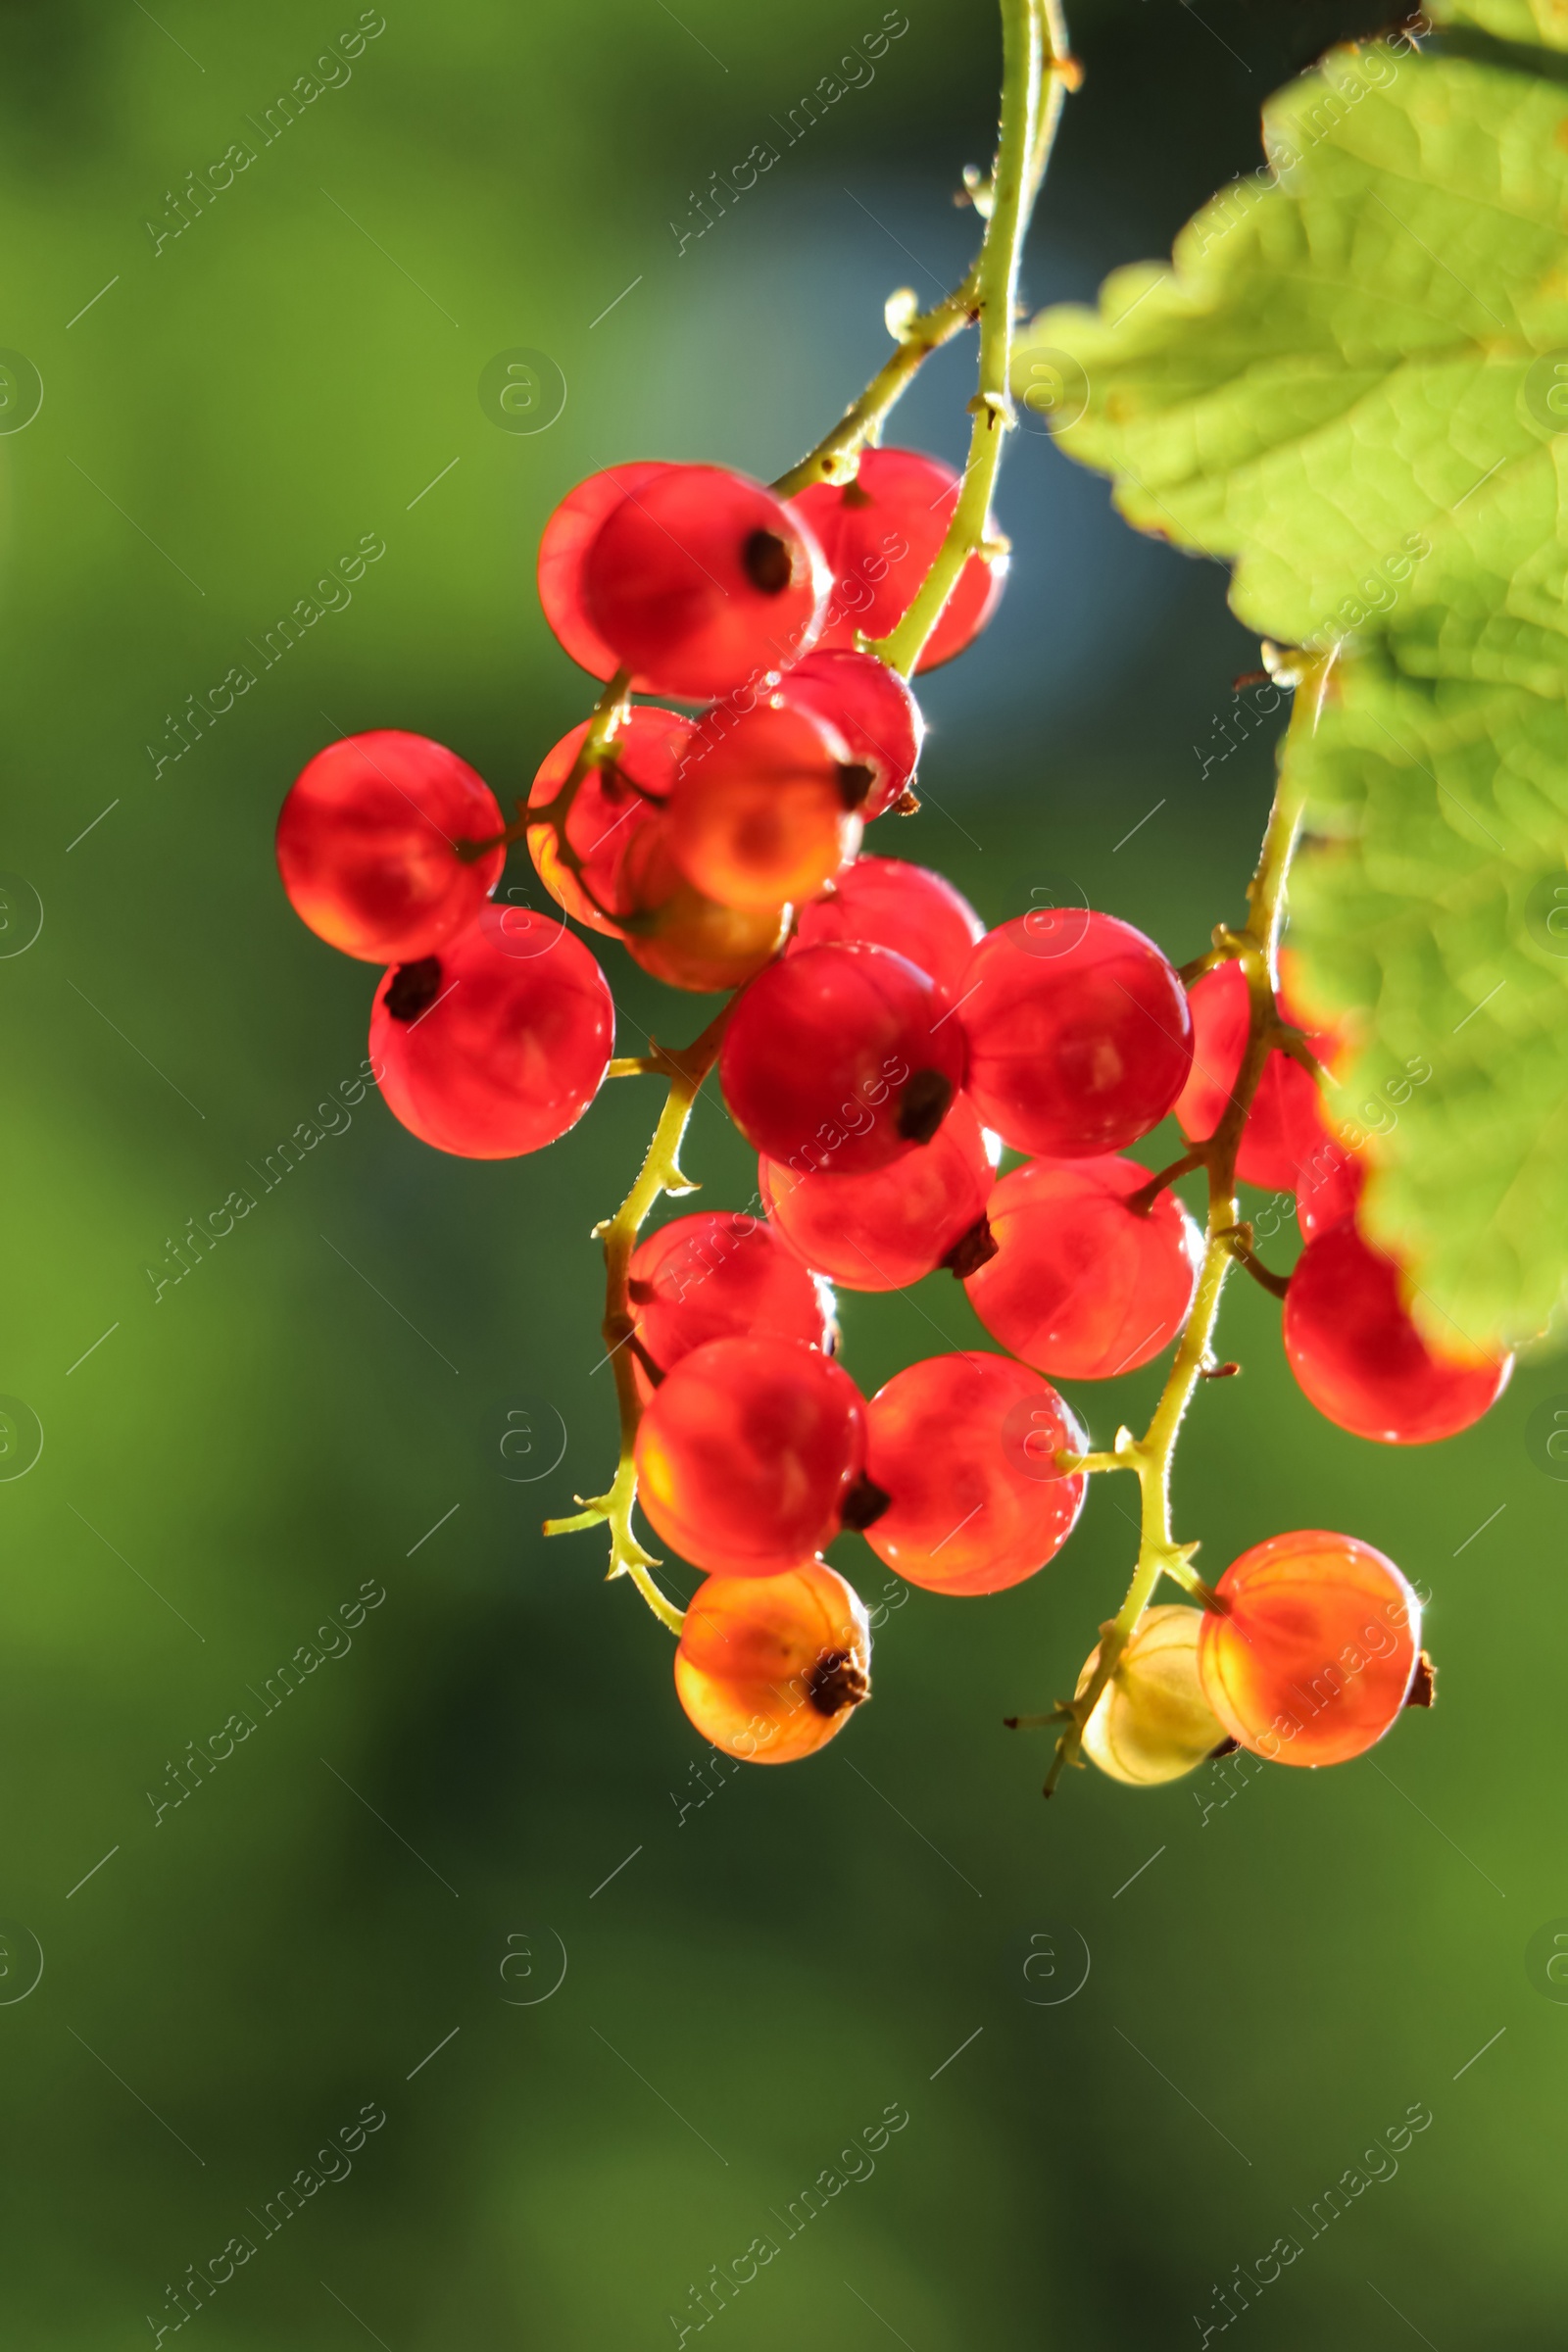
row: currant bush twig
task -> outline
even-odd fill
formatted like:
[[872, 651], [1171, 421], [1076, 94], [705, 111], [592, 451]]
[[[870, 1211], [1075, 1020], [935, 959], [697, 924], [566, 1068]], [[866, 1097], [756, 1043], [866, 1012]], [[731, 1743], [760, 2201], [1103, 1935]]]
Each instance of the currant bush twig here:
[[1217, 926], [1212, 961], [1238, 960], [1248, 980], [1250, 1014], [1248, 1044], [1233, 1091], [1214, 1134], [1195, 1150], [1207, 1169], [1208, 1204], [1205, 1250], [1192, 1311], [1158, 1404], [1143, 1440], [1132, 1440], [1121, 1431], [1112, 1456], [1081, 1457], [1084, 1467], [1135, 1467], [1142, 1494], [1140, 1554], [1121, 1610], [1102, 1630], [1098, 1664], [1083, 1693], [1064, 1705], [1066, 1719], [1044, 1788], [1049, 1797], [1065, 1766], [1079, 1762], [1084, 1728], [1164, 1574], [1210, 1604], [1213, 1597], [1188, 1567], [1197, 1545], [1176, 1544], [1171, 1526], [1170, 1476], [1178, 1433], [1200, 1379], [1211, 1362], [1211, 1342], [1223, 1288], [1232, 1263], [1246, 1263], [1272, 1289], [1279, 1282], [1250, 1260], [1250, 1228], [1245, 1227], [1235, 1196], [1237, 1155], [1249, 1110], [1281, 1025], [1276, 1000], [1278, 944], [1288, 876], [1301, 818], [1302, 793], [1292, 757], [1293, 745], [1314, 729], [1334, 657], [1297, 657], [1293, 665], [1269, 648], [1271, 675], [1296, 687], [1296, 699], [1258, 864], [1248, 890], [1248, 922], [1240, 931]]
[[703, 1033], [686, 1049], [668, 1050], [655, 1043], [649, 1054], [620, 1063], [617, 1074], [661, 1074], [669, 1080], [668, 1094], [636, 1182], [615, 1215], [595, 1230], [603, 1244], [606, 1268], [606, 1308], [602, 1330], [615, 1384], [620, 1425], [620, 1453], [614, 1480], [605, 1494], [584, 1500], [577, 1514], [544, 1522], [547, 1537], [608, 1524], [611, 1535], [610, 1578], [629, 1576], [655, 1614], [678, 1637], [685, 1619], [657, 1588], [650, 1571], [660, 1563], [639, 1543], [631, 1526], [637, 1489], [634, 1449], [642, 1409], [630, 1345], [635, 1328], [628, 1298], [628, 1271], [640, 1229], [662, 1196], [679, 1197], [699, 1189], [680, 1169], [679, 1152], [696, 1096], [716, 1058], [735, 997], [731, 998]]
[[548, 823], [556, 835], [558, 855], [601, 913], [608, 915], [582, 878], [583, 862], [566, 837], [566, 820], [585, 776], [610, 758], [612, 741], [629, 711], [630, 670], [619, 670], [607, 682], [593, 707], [587, 732], [569, 772], [553, 799], [530, 808], [526, 795], [515, 800], [516, 815], [499, 834], [483, 841], [465, 841], [455, 844], [458, 856], [466, 862], [473, 862], [495, 848], [512, 846], [535, 826]]
[[968, 560], [992, 544], [990, 510], [1004, 436], [1015, 421], [1009, 387], [1018, 270], [1030, 209], [1045, 168], [1069, 77], [1064, 71], [1052, 72], [1047, 101], [1042, 105], [1043, 32], [1049, 30], [1054, 64], [1066, 30], [1055, 11], [1047, 28], [1038, 0], [1004, 0], [1004, 79], [998, 153], [990, 195], [990, 218], [976, 271], [975, 299], [980, 340], [978, 390], [970, 406], [974, 418], [968, 463], [942, 547], [916, 595], [892, 632], [867, 648], [906, 677], [911, 674]]

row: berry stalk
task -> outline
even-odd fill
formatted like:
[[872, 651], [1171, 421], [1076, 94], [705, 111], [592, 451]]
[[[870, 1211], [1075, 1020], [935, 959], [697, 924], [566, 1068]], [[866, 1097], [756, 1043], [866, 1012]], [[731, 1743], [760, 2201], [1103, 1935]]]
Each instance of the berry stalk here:
[[1250, 1260], [1250, 1229], [1242, 1223], [1236, 1193], [1236, 1161], [1248, 1113], [1282, 1025], [1277, 1004], [1277, 956], [1289, 871], [1300, 825], [1303, 796], [1290, 758], [1293, 742], [1315, 728], [1334, 656], [1290, 660], [1265, 649], [1277, 680], [1295, 685], [1296, 698], [1259, 861], [1248, 891], [1248, 922], [1241, 930], [1217, 927], [1208, 966], [1227, 960], [1239, 961], [1248, 981], [1250, 1016], [1246, 1053], [1227, 1105], [1214, 1132], [1156, 1181], [1156, 1187], [1191, 1165], [1204, 1165], [1209, 1183], [1205, 1250], [1193, 1309], [1155, 1411], [1142, 1440], [1120, 1430], [1112, 1452], [1058, 1457], [1063, 1470], [1126, 1469], [1138, 1475], [1141, 1489], [1141, 1539], [1138, 1562], [1120, 1610], [1102, 1625], [1097, 1667], [1081, 1692], [1053, 1719], [1064, 1723], [1044, 1789], [1049, 1797], [1065, 1766], [1079, 1762], [1085, 1725], [1146, 1613], [1162, 1573], [1208, 1603], [1213, 1597], [1190, 1568], [1197, 1544], [1177, 1544], [1171, 1523], [1170, 1478], [1179, 1431], [1207, 1364], [1223, 1288], [1233, 1264]]
[[614, 1216], [594, 1230], [604, 1245], [608, 1298], [602, 1331], [615, 1385], [620, 1423], [620, 1453], [614, 1480], [606, 1494], [584, 1499], [577, 1514], [544, 1522], [545, 1535], [565, 1534], [607, 1523], [611, 1534], [610, 1579], [629, 1575], [653, 1612], [678, 1637], [685, 1621], [656, 1585], [650, 1570], [658, 1563], [637, 1541], [630, 1521], [637, 1491], [634, 1446], [642, 1411], [630, 1348], [634, 1327], [627, 1295], [628, 1269], [640, 1229], [662, 1195], [679, 1198], [700, 1188], [680, 1169], [679, 1152], [696, 1097], [716, 1057], [734, 999], [687, 1049], [670, 1051], [654, 1044], [651, 1054], [621, 1065], [622, 1072], [667, 1075], [670, 1088], [637, 1180]]

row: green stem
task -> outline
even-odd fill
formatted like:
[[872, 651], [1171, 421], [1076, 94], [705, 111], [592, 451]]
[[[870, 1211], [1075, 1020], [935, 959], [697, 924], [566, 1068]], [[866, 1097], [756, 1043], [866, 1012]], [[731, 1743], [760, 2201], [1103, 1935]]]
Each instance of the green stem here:
[[1046, 116], [1054, 132], [1065, 77], [1051, 75], [1052, 105], [1041, 110], [1042, 18], [1035, 0], [1004, 0], [1004, 74], [999, 146], [990, 194], [990, 217], [975, 274], [974, 304], [980, 332], [978, 390], [970, 406], [974, 419], [969, 457], [956, 508], [939, 554], [913, 601], [892, 632], [868, 649], [906, 677], [911, 674], [967, 562], [991, 545], [990, 510], [1004, 434], [1015, 422], [1009, 385], [1018, 270], [1030, 208], [1050, 148], [1040, 144]]
[[1137, 1565], [1117, 1616], [1102, 1627], [1096, 1671], [1082, 1693], [1070, 1702], [1044, 1791], [1051, 1795], [1063, 1768], [1079, 1761], [1083, 1731], [1164, 1574], [1191, 1591], [1197, 1584], [1187, 1564], [1199, 1546], [1176, 1543], [1171, 1519], [1170, 1479], [1179, 1431], [1206, 1365], [1224, 1286], [1232, 1266], [1247, 1253], [1236, 1192], [1236, 1160], [1247, 1116], [1277, 1033], [1277, 956], [1288, 876], [1300, 822], [1303, 795], [1292, 747], [1314, 729], [1333, 656], [1317, 662], [1301, 657], [1294, 677], [1297, 693], [1274, 800], [1257, 865], [1248, 892], [1248, 924], [1240, 931], [1216, 930], [1216, 960], [1238, 960], [1248, 980], [1250, 1007], [1249, 1038], [1240, 1071], [1219, 1124], [1200, 1149], [1209, 1183], [1206, 1242], [1194, 1305], [1152, 1418], [1142, 1440], [1119, 1441], [1113, 1455], [1082, 1457], [1083, 1468], [1135, 1468], [1141, 1485], [1141, 1540]]
[[597, 1229], [603, 1245], [606, 1272], [606, 1307], [602, 1330], [616, 1391], [620, 1428], [620, 1451], [613, 1483], [602, 1496], [578, 1499], [578, 1513], [544, 1523], [546, 1536], [580, 1531], [604, 1523], [612, 1535], [609, 1577], [629, 1576], [660, 1620], [678, 1636], [684, 1620], [660, 1591], [649, 1572], [660, 1562], [641, 1545], [631, 1524], [637, 1491], [635, 1442], [643, 1408], [630, 1343], [635, 1330], [628, 1293], [629, 1265], [642, 1226], [662, 1196], [679, 1197], [699, 1189], [680, 1169], [679, 1154], [695, 1099], [717, 1055], [734, 997], [697, 1040], [683, 1050], [667, 1051], [655, 1045], [649, 1056], [639, 1057], [637, 1066], [668, 1076], [670, 1088], [636, 1182], [614, 1216]]

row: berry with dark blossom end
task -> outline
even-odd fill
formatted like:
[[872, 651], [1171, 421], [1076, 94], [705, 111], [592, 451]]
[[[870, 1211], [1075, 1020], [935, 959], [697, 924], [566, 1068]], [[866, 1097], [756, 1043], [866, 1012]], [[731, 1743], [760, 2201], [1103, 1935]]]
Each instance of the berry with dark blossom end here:
[[877, 1392], [868, 1408], [867, 1477], [891, 1498], [887, 1508], [866, 1531], [866, 1540], [887, 1565], [910, 1582], [941, 1592], [964, 1595], [992, 1593], [1019, 1583], [1045, 1565], [1067, 1540], [1082, 1507], [1088, 1476], [1057, 1471], [1057, 1452], [1085, 1452], [1088, 1441], [1070, 1409], [1050, 1383], [1022, 1364], [991, 1353], [971, 1352], [925, 1359], [903, 1370]]
[[485, 906], [476, 922], [439, 953], [388, 971], [377, 990], [370, 1020], [369, 1054], [390, 1110], [412, 1133], [434, 1148], [463, 1156], [489, 1159], [520, 1155], [554, 1142], [581, 1117], [606, 1075], [613, 1044], [613, 1004], [604, 976], [590, 951], [559, 922], [524, 908]]
[[431, 955], [474, 919], [501, 876], [506, 851], [499, 845], [472, 858], [463, 855], [465, 845], [494, 840], [504, 829], [500, 808], [485, 782], [450, 750], [420, 735], [388, 729], [343, 738], [310, 760], [285, 799], [276, 829], [276, 857], [285, 891], [296, 912], [324, 942], [357, 958], [383, 964]]
[[758, 481], [713, 465], [664, 466], [627, 488], [582, 550], [574, 596], [592, 633], [631, 674], [637, 690], [696, 700], [725, 695], [789, 663], [810, 649], [820, 630], [830, 579], [822, 555], [803, 517]]
[[903, 1289], [948, 1263], [968, 1238], [983, 1235], [986, 1203], [995, 1175], [979, 1119], [960, 1094], [928, 1147], [862, 1176], [802, 1173], [763, 1156], [759, 1163], [759, 1191], [783, 1241], [808, 1265], [848, 1289], [871, 1293]]
[[1499, 1396], [1511, 1373], [1513, 1356], [1485, 1353], [1453, 1327], [1451, 1348], [1440, 1352], [1418, 1329], [1404, 1300], [1398, 1264], [1367, 1244], [1350, 1221], [1342, 1221], [1307, 1244], [1290, 1279], [1283, 1319], [1284, 1345], [1293, 1372], [1309, 1400], [1331, 1421], [1360, 1437], [1388, 1444], [1425, 1444], [1451, 1437], [1480, 1419]]
[[[618, 936], [617, 921], [633, 910], [619, 875], [632, 840], [668, 797], [690, 731], [689, 719], [652, 705], [631, 709], [611, 745], [611, 758], [589, 769], [576, 788], [564, 825], [565, 845], [580, 862], [580, 872], [565, 861], [554, 823], [529, 824], [526, 836], [528, 852], [542, 882], [569, 916], [607, 935]], [[589, 729], [586, 721], [556, 744], [540, 765], [528, 798], [530, 808], [549, 805], [564, 787]]]
[[805, 708], [836, 727], [847, 743], [851, 759], [871, 768], [874, 778], [859, 811], [866, 823], [893, 808], [912, 784], [924, 736], [924, 718], [906, 681], [875, 657], [847, 646], [810, 652], [785, 673], [776, 690], [776, 697], [792, 708]]
[[[1268, 1054], [1244, 1126], [1236, 1163], [1239, 1178], [1269, 1191], [1292, 1191], [1326, 1136], [1319, 1084], [1301, 1063], [1276, 1048]], [[1247, 977], [1239, 961], [1229, 961], [1200, 976], [1189, 993], [1194, 1027], [1194, 1054], [1191, 1074], [1173, 1107], [1189, 1140], [1205, 1141], [1220, 1123], [1242, 1066], [1250, 1030], [1250, 1003]], [[1325, 1067], [1339, 1050], [1339, 1039], [1326, 1032], [1308, 1035], [1304, 1043]], [[1293, 1026], [1300, 1026], [1283, 994], [1280, 1015]]]
[[838, 1534], [843, 1506], [864, 1468], [865, 1407], [853, 1379], [815, 1348], [791, 1340], [728, 1338], [709, 1342], [681, 1358], [657, 1389], [638, 1426], [636, 1460], [641, 1504], [657, 1533], [695, 1565], [716, 1575], [772, 1576], [810, 1557]]
[[1333, 1764], [1362, 1753], [1388, 1732], [1407, 1700], [1420, 1652], [1421, 1601], [1396, 1566], [1372, 1546], [1351, 1537], [1320, 1531], [1300, 1531], [1272, 1538], [1248, 1550], [1224, 1572], [1215, 1589], [1219, 1608], [1204, 1611], [1199, 1642], [1199, 1670], [1204, 1692], [1219, 1721], [1241, 1745], [1265, 1758], [1298, 1766]]
[[691, 731], [669, 800], [667, 839], [671, 855], [694, 887], [718, 904], [746, 910], [765, 909], [811, 897], [857, 854], [861, 834], [860, 805], [872, 780], [870, 769], [852, 760], [846, 741], [828, 721], [771, 699], [736, 721], [720, 710], [707, 714]]
[[892, 858], [860, 856], [839, 873], [822, 896], [802, 906], [790, 952], [834, 941], [862, 941], [891, 949], [910, 960], [956, 996], [964, 967], [986, 927], [965, 899], [944, 876], [928, 868]]
[[1150, 1181], [1148, 1170], [1126, 1157], [1032, 1161], [1001, 1178], [985, 1209], [995, 1250], [965, 1281], [970, 1301], [985, 1328], [1022, 1360], [1059, 1379], [1108, 1379], [1152, 1361], [1184, 1327], [1192, 1306], [1204, 1246], [1198, 1227], [1174, 1194], [1164, 1190], [1143, 1215], [1129, 1203]]
[[737, 1004], [724, 1036], [719, 1071], [725, 1102], [738, 1127], [760, 1152], [799, 1170], [860, 1174], [886, 1165], [933, 1140], [963, 1077], [963, 1040], [947, 996], [927, 974], [891, 950], [863, 944], [829, 944], [790, 956], [761, 973]]
[[[943, 459], [898, 447], [863, 450], [856, 480], [843, 486], [812, 484], [791, 502], [806, 516], [833, 570], [833, 590], [819, 644], [825, 649], [854, 648], [858, 633], [871, 640], [888, 636], [907, 610], [939, 552], [956, 505], [962, 478]], [[924, 672], [961, 652], [987, 623], [1000, 598], [1006, 570], [1005, 554], [990, 561], [975, 554], [968, 559], [916, 666]]]
[[749, 1337], [796, 1341], [827, 1351], [835, 1335], [832, 1291], [812, 1274], [765, 1219], [736, 1212], [703, 1212], [674, 1219], [644, 1239], [633, 1253], [628, 1270], [628, 1302], [638, 1344], [657, 1371], [666, 1373], [695, 1348], [718, 1338]]
[[1057, 1157], [1085, 1157], [1119, 1152], [1151, 1130], [1172, 1107], [1188, 1076], [1193, 1056], [1192, 1021], [1180, 978], [1156, 946], [1132, 926], [1102, 912], [1071, 910], [1042, 927], [1033, 915], [1017, 918], [989, 933], [975, 949], [957, 988], [960, 1020], [968, 1041], [968, 1090], [984, 1122], [1016, 1150]]
[[739, 1758], [760, 1763], [784, 1763], [810, 1754], [834, 1737], [870, 1693], [870, 1630], [864, 1606], [846, 1580], [817, 1559], [769, 1578], [710, 1576], [697, 1591], [686, 1610], [674, 1667], [677, 1695], [691, 1723], [713, 1745]]

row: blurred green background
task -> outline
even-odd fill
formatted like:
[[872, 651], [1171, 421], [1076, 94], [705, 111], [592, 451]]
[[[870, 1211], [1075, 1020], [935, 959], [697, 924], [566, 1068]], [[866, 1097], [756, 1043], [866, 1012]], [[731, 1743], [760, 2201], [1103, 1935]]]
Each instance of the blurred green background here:
[[[798, 457], [878, 363], [886, 293], [948, 279], [976, 230], [950, 192], [990, 148], [998, 42], [989, 10], [919, 0], [868, 77], [789, 147], [772, 127], [881, 21], [872, 8], [392, 0], [356, 55], [354, 10], [13, 0], [0, 13], [7, 383], [42, 409], [0, 442], [5, 664], [4, 1212], [0, 1634], [0, 2150], [8, 2204], [0, 2341], [63, 2352], [152, 2342], [183, 2321], [209, 2348], [656, 2347], [713, 2329], [733, 2351], [1176, 2346], [1226, 2319], [1213, 2291], [1289, 2231], [1303, 2251], [1234, 2324], [1260, 2352], [1561, 2345], [1567, 2015], [1542, 1958], [1568, 1904], [1560, 1655], [1565, 1489], [1527, 1431], [1568, 1369], [1526, 1368], [1486, 1425], [1434, 1453], [1374, 1450], [1320, 1421], [1285, 1374], [1268, 1298], [1237, 1283], [1221, 1333], [1246, 1374], [1200, 1396], [1180, 1455], [1177, 1515], [1210, 1573], [1261, 1536], [1303, 1523], [1356, 1531], [1430, 1585], [1443, 1703], [1363, 1762], [1327, 1775], [1205, 1773], [1153, 1794], [1080, 1776], [1043, 1807], [1044, 1747], [1000, 1724], [1063, 1692], [1125, 1583], [1133, 1530], [1108, 1480], [1048, 1573], [985, 1604], [902, 1593], [855, 1538], [841, 1551], [879, 1617], [876, 1701], [819, 1760], [784, 1773], [716, 1770], [672, 1698], [669, 1642], [585, 1535], [545, 1545], [538, 1521], [604, 1481], [613, 1453], [590, 1226], [625, 1190], [656, 1109], [652, 1087], [620, 1084], [549, 1154], [494, 1166], [438, 1157], [368, 1097], [269, 1192], [252, 1172], [358, 1070], [373, 975], [314, 942], [286, 908], [270, 858], [276, 806], [302, 761], [337, 732], [404, 725], [449, 742], [510, 795], [589, 699], [537, 614], [530, 566], [542, 518], [581, 473], [633, 455], [717, 457], [768, 477]], [[1004, 611], [967, 662], [930, 681], [926, 812], [883, 847], [941, 865], [994, 921], [1066, 881], [1190, 956], [1237, 906], [1269, 792], [1270, 728], [1238, 723], [1232, 677], [1256, 663], [1214, 572], [1134, 539], [1037, 431], [1010, 449], [999, 513], [1017, 549]], [[1086, 64], [1026, 266], [1032, 302], [1087, 293], [1256, 158], [1256, 106], [1351, 10], [1102, 0], [1074, 26]], [[943, 1275], [901, 1299], [843, 1298], [846, 1362], [864, 1387], [976, 1329]], [[567, 399], [547, 431], [504, 431], [478, 395], [487, 363], [520, 346], [556, 362]], [[957, 455], [971, 353], [934, 363], [896, 434]], [[688, 1156], [710, 1205], [745, 1202], [755, 1172], [707, 1096]], [[703, 1020], [611, 952], [624, 1052]], [[761, 139], [781, 161], [701, 237], [697, 199]], [[1145, 1411], [1159, 1370], [1073, 1397], [1101, 1442]], [[176, 1285], [171, 1249], [241, 1186], [259, 1204]], [[258, 682], [174, 758], [173, 719], [245, 662]], [[241, 1710], [258, 1728], [176, 1806], [179, 1760]], [[241, 140], [255, 159], [173, 233], [176, 198]], [[527, 1484], [499, 1475], [509, 1410], [540, 1433]], [[367, 535], [385, 544], [345, 601], [317, 583]], [[270, 667], [251, 648], [309, 597], [324, 609]], [[1396, 2161], [1363, 2157], [1413, 2107], [1432, 2117]], [[267, 1713], [267, 1683], [304, 1645], [318, 1663]], [[779, 2249], [745, 2286], [712, 2286], [764, 2234]], [[1311, 2208], [1353, 2166], [1364, 2184], [1331, 2226]], [[267, 109], [307, 75], [318, 92], [270, 132]]]

